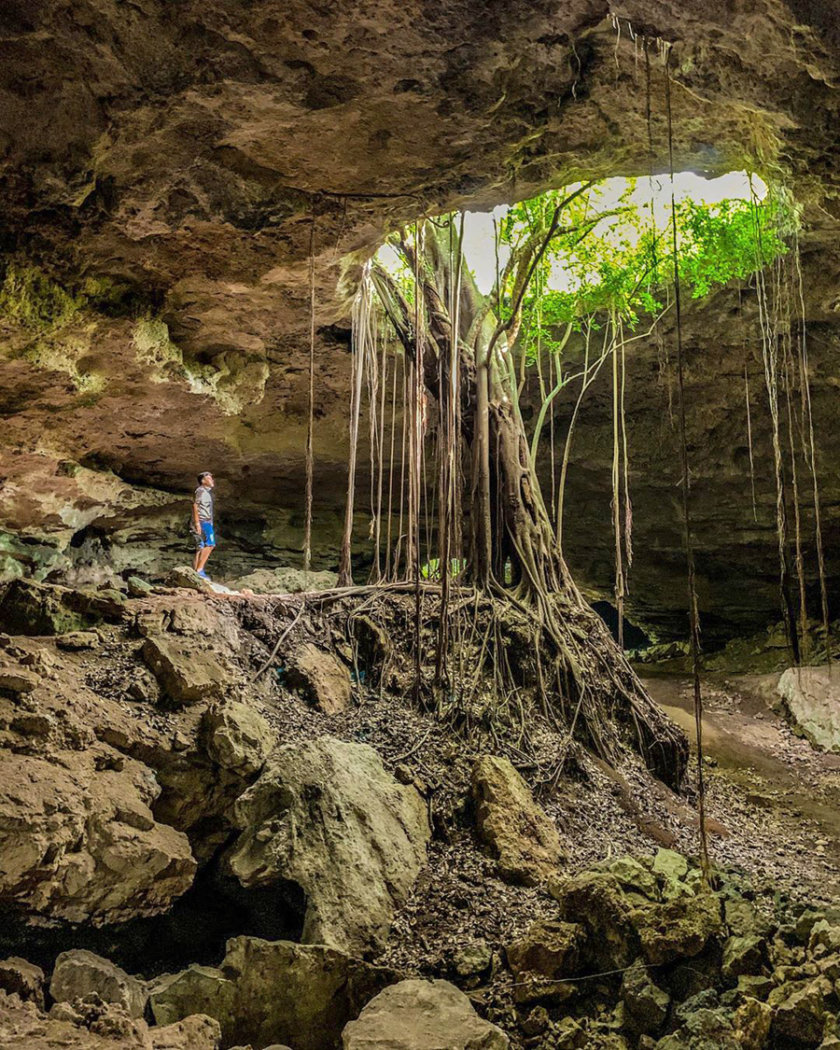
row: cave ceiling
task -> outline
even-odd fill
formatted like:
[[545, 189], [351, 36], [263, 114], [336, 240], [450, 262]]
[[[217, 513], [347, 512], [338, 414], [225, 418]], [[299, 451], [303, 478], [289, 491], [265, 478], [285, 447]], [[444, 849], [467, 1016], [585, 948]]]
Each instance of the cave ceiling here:
[[[458, 207], [487, 208], [585, 177], [665, 171], [669, 165], [662, 42], [672, 48], [674, 166], [711, 175], [749, 166], [784, 179], [805, 205], [804, 265], [808, 268], [808, 311], [828, 355], [821, 367], [826, 396], [840, 379], [830, 367], [837, 307], [840, 21], [830, 0], [671, 0], [499, 2], [362, 0], [354, 4], [292, 0], [1, 0], [0, 16], [0, 220], [8, 296], [0, 323], [0, 529], [66, 546], [82, 527], [137, 521], [182, 497], [196, 469], [211, 466], [239, 513], [284, 514], [290, 529], [301, 514], [307, 379], [310, 243], [314, 243], [317, 391], [316, 502], [329, 548], [343, 502], [349, 362], [349, 304], [361, 263], [396, 225]], [[733, 473], [723, 454], [728, 393], [713, 384], [735, 370], [731, 327], [715, 316], [716, 348], [699, 346], [707, 320], [696, 309], [697, 347], [705, 354], [696, 387], [724, 416], [703, 414], [696, 437], [698, 460], [711, 445], [710, 474]], [[645, 474], [653, 426], [663, 413], [654, 361], [640, 357], [638, 506], [659, 504], [661, 477]], [[12, 293], [34, 280], [40, 290], [61, 288], [68, 299], [60, 324], [24, 316]], [[593, 500], [602, 482], [589, 479], [599, 458], [583, 450], [579, 499]], [[601, 553], [580, 556], [594, 583]], [[729, 537], [717, 553], [721, 565], [736, 552]], [[752, 541], [772, 547], [771, 531]]]

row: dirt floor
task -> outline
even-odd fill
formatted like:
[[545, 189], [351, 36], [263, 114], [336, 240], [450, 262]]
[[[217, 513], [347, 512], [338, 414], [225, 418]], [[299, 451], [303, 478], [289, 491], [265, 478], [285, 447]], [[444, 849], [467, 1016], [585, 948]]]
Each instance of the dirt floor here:
[[[773, 710], [778, 674], [758, 675], [713, 674], [703, 679], [705, 768], [709, 814], [722, 827], [712, 837], [712, 855], [724, 862], [741, 864], [760, 878], [768, 878], [797, 895], [836, 900], [840, 893], [840, 755], [821, 753], [795, 734], [780, 714]], [[692, 686], [686, 677], [648, 676], [644, 682], [651, 696], [677, 721], [695, 743]]]

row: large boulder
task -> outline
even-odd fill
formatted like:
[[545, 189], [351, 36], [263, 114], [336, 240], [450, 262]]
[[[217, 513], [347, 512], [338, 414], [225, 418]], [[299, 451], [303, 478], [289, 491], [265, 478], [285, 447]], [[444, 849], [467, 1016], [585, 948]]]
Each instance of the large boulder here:
[[94, 753], [69, 751], [57, 753], [54, 761], [32, 755], [6, 752], [0, 765], [0, 901], [44, 918], [111, 923], [159, 913], [191, 886], [196, 867], [186, 835], [156, 821], [150, 808], [161, 790], [150, 770], [132, 759], [119, 760], [118, 768], [101, 768]]
[[276, 734], [261, 715], [246, 705], [235, 701], [229, 701], [212, 706], [204, 715], [202, 725], [206, 750], [211, 760], [224, 769], [245, 777], [253, 776], [261, 770], [276, 741]]
[[354, 952], [367, 952], [383, 947], [396, 905], [407, 896], [425, 860], [429, 829], [425, 804], [414, 787], [400, 784], [385, 769], [377, 753], [367, 745], [348, 743], [327, 736], [301, 744], [275, 749], [260, 777], [235, 803], [234, 818], [242, 833], [228, 856], [230, 869], [246, 888], [291, 880], [303, 889], [307, 901], [302, 940]]
[[222, 697], [230, 680], [230, 673], [213, 653], [200, 646], [173, 635], [158, 635], [146, 639], [141, 651], [144, 661], [169, 699], [177, 705], [186, 705], [202, 701], [211, 701]]
[[296, 690], [309, 702], [327, 714], [339, 713], [349, 706], [351, 698], [351, 683], [348, 668], [335, 654], [323, 650], [311, 643], [305, 643], [296, 647], [286, 658], [285, 682], [292, 688]]
[[346, 1022], [356, 1017], [364, 1004], [396, 978], [393, 972], [355, 959], [326, 947], [301, 945], [285, 941], [271, 942], [249, 937], [239, 937], [228, 942], [227, 953], [219, 969], [194, 966], [181, 973], [159, 978], [150, 985], [150, 1007], [157, 1024], [170, 1025], [193, 1013], [205, 1013], [220, 1021], [223, 1046], [248, 1045], [262, 1048], [274, 1043], [287, 1044], [298, 1050], [332, 1050]]
[[581, 923], [587, 931], [586, 948], [587, 962], [602, 969], [625, 968], [640, 954], [648, 964], [657, 966], [683, 959], [692, 959], [701, 954], [710, 942], [716, 943], [725, 933], [720, 898], [697, 884], [692, 889], [685, 883], [680, 896], [662, 900], [662, 891], [645, 866], [624, 857], [598, 869], [550, 881], [548, 890], [560, 904], [560, 918]]
[[337, 574], [327, 571], [307, 571], [287, 566], [273, 569], [258, 569], [236, 580], [231, 586], [237, 590], [249, 590], [257, 594], [281, 594], [327, 590], [337, 586]]
[[525, 781], [506, 758], [487, 755], [480, 757], [473, 766], [471, 781], [478, 834], [497, 860], [500, 874], [510, 881], [530, 885], [538, 884], [552, 875], [563, 858], [559, 834], [554, 823], [535, 801]]
[[828, 751], [840, 752], [840, 667], [833, 663], [832, 666], [788, 668], [781, 676], [777, 688], [784, 707], [795, 726], [815, 747]]
[[169, 700], [178, 706], [230, 697], [233, 688], [245, 682], [237, 661], [240, 646], [240, 636], [233, 610], [223, 604], [185, 595], [175, 602], [160, 603], [140, 611], [136, 619], [136, 628], [146, 639], [142, 649], [143, 659]]
[[109, 960], [86, 950], [71, 950], [60, 954], [56, 961], [50, 983], [50, 994], [55, 1002], [70, 1002], [96, 993], [102, 1001], [122, 1006], [131, 1018], [143, 1018], [147, 999], [147, 992], [143, 982], [128, 974]]
[[343, 1050], [507, 1050], [510, 1040], [502, 1030], [479, 1017], [467, 996], [451, 983], [441, 980], [410, 979], [386, 988], [367, 1005], [356, 1020], [347, 1024], [342, 1035]]

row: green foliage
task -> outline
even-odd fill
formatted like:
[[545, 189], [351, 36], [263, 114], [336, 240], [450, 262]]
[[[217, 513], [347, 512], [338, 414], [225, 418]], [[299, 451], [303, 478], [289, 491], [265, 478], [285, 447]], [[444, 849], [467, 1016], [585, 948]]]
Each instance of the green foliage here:
[[[440, 562], [440, 558], [432, 558], [421, 566], [421, 576], [425, 579], [437, 581], [441, 579]], [[466, 561], [459, 559], [450, 559], [450, 578], [456, 579], [466, 567]]]
[[[584, 320], [620, 319], [632, 329], [643, 315], [656, 315], [664, 306], [674, 279], [674, 249], [670, 204], [646, 202], [636, 180], [630, 180], [617, 198], [604, 200], [604, 183], [592, 185], [564, 207], [557, 232], [537, 266], [523, 304], [522, 340], [529, 357], [535, 356], [537, 345], [548, 351], [559, 349], [558, 330], [563, 326], [580, 327]], [[785, 238], [797, 220], [791, 204], [781, 196], [769, 194], [765, 200], [728, 199], [712, 204], [686, 198], [676, 202], [677, 250], [681, 287], [697, 299], [734, 279], [744, 280], [787, 250]], [[515, 256], [544, 240], [556, 205], [569, 195], [569, 190], [551, 192], [508, 209], [500, 228], [500, 244]], [[502, 290], [501, 313], [509, 316], [514, 293], [509, 276]]]

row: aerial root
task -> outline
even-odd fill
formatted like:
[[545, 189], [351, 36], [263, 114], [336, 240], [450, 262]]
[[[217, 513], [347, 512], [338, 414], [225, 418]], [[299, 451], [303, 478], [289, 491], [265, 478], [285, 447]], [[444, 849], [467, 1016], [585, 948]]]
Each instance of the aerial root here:
[[[420, 677], [416, 694], [423, 709], [468, 737], [482, 733], [519, 765], [537, 763], [546, 783], [573, 764], [580, 744], [614, 766], [629, 747], [638, 752], [650, 770], [673, 788], [679, 787], [685, 774], [688, 746], [682, 733], [651, 700], [600, 618], [581, 599], [542, 592], [538, 600], [514, 598], [497, 584], [493, 595], [452, 584], [449, 609], [471, 610], [467, 626], [452, 643], [459, 650], [446, 663], [446, 674], [438, 676], [435, 657], [441, 606], [441, 588], [425, 583], [420, 635]], [[342, 636], [352, 652], [360, 696], [411, 695], [415, 687], [417, 641], [413, 584], [343, 589], [304, 596], [296, 623], [306, 610], [306, 631], [325, 641]], [[375, 646], [360, 647], [358, 626], [362, 622], [382, 640]], [[541, 750], [541, 742], [552, 740], [550, 760]]]

